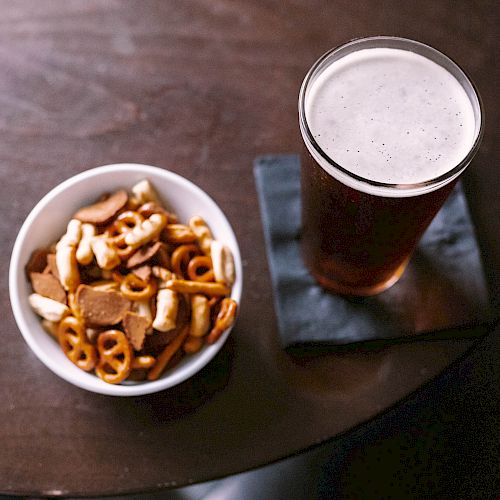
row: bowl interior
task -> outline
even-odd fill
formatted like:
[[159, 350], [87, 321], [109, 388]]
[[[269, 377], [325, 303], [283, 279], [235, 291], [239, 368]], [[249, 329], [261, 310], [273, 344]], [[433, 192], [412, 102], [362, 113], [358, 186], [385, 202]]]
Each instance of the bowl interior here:
[[182, 177], [169, 171], [155, 167], [133, 164], [120, 164], [101, 167], [86, 171], [60, 184], [46, 195], [35, 207], [24, 222], [15, 243], [10, 264], [9, 279], [10, 297], [15, 319], [26, 341], [40, 360], [65, 380], [90, 391], [113, 395], [135, 395], [155, 392], [180, 383], [198, 371], [212, 359], [226, 340], [229, 330], [213, 345], [204, 347], [200, 352], [186, 357], [171, 370], [166, 370], [162, 377], [156, 381], [146, 382], [131, 382], [118, 385], [107, 384], [94, 375], [81, 370], [68, 360], [55, 340], [46, 333], [41, 326], [40, 319], [32, 310], [28, 302], [31, 287], [25, 276], [24, 268], [32, 252], [38, 248], [48, 246], [62, 235], [71, 216], [78, 208], [94, 202], [102, 193], [115, 191], [121, 188], [129, 190], [137, 182], [146, 178], [153, 184], [165, 206], [177, 214], [180, 221], [186, 223], [191, 216], [200, 215], [206, 220], [215, 238], [224, 242], [232, 250], [235, 262], [236, 280], [230, 296], [240, 304], [242, 285], [242, 270], [240, 253], [234, 233], [224, 214], [210, 197], [194, 184]]

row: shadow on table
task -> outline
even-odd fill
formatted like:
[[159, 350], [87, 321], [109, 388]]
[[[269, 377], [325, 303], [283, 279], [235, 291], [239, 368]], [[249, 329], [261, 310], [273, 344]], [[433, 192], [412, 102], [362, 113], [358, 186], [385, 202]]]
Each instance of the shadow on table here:
[[113, 407], [119, 416], [125, 414], [133, 416], [136, 421], [149, 423], [163, 423], [174, 420], [193, 412], [206, 401], [212, 398], [214, 394], [225, 388], [231, 375], [231, 361], [234, 349], [234, 342], [230, 335], [224, 346], [210, 363], [192, 377], [177, 386], [161, 392], [137, 397], [117, 399]]
[[475, 344], [474, 349], [452, 365], [449, 369], [397, 406], [346, 434], [296, 456], [259, 469], [219, 480], [169, 491], [119, 498], [182, 500], [272, 500], [361, 499], [383, 498], [406, 499], [437, 498], [441, 499], [498, 498], [500, 475], [498, 409], [500, 394], [498, 379], [498, 355], [500, 351], [499, 329]]

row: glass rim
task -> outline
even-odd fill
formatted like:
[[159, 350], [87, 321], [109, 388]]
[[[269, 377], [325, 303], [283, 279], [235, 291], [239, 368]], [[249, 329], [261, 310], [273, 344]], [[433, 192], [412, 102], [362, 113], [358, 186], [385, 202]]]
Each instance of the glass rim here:
[[[483, 134], [485, 121], [483, 104], [480, 95], [476, 86], [464, 69], [449, 56], [427, 44], [408, 38], [389, 36], [373, 36], [356, 38], [329, 50], [319, 57], [306, 74], [301, 86], [299, 94], [299, 119], [301, 134], [307, 148], [312, 147], [330, 167], [354, 180], [376, 188], [383, 188], [401, 192], [418, 190], [428, 188], [436, 188], [446, 184], [465, 170], [479, 148]], [[397, 48], [410, 51], [409, 46], [420, 49], [412, 51], [429, 59], [447, 70], [459, 81], [460, 85], [464, 87], [463, 83], [457, 78], [457, 74], [461, 76], [465, 82], [469, 84], [473, 94], [476, 99], [479, 112], [479, 123], [476, 120], [476, 131], [479, 124], [479, 129], [467, 154], [457, 165], [440, 176], [416, 183], [386, 183], [367, 178], [354, 173], [340, 165], [323, 150], [314, 138], [307, 121], [305, 107], [306, 93], [311, 80], [327, 60], [336, 54], [358, 45], [370, 45], [365, 48], [386, 47], [401, 44]], [[449, 68], [440, 63], [439, 60], [446, 61], [456, 72], [451, 72]], [[474, 103], [466, 89], [465, 89], [473, 107]], [[382, 42], [378, 46], [376, 42]]]

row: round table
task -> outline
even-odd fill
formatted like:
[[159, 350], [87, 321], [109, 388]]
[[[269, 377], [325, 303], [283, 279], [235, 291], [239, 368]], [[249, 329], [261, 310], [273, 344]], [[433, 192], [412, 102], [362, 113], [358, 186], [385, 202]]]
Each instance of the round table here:
[[[469, 329], [454, 337], [441, 336], [434, 339], [290, 355], [280, 347], [263, 235], [252, 169], [253, 158], [262, 154], [300, 151], [301, 143], [297, 120], [297, 93], [304, 74], [317, 57], [330, 48], [355, 37], [382, 34], [403, 36], [429, 43], [459, 61], [479, 87], [487, 113], [484, 142], [464, 181], [493, 298], [497, 298], [500, 255], [499, 208], [494, 169], [499, 149], [495, 53], [498, 13], [493, 4], [446, 0], [408, 3], [357, 1], [308, 2], [226, 1], [69, 2], [33, 0], [3, 4], [0, 37], [0, 140], [2, 285], [0, 295], [3, 346], [0, 350], [0, 442], [0, 492], [42, 495], [104, 495], [172, 488], [245, 471], [303, 451], [375, 418], [486, 341], [499, 332]], [[7, 280], [9, 257], [18, 229], [33, 206], [52, 187], [72, 175], [95, 166], [123, 162], [136, 162], [164, 167], [186, 177], [208, 192], [227, 214], [239, 240], [244, 266], [244, 287], [240, 318], [223, 350], [198, 375], [173, 389], [144, 397], [112, 398], [83, 391], [61, 380], [37, 360], [20, 335], [10, 309]]]

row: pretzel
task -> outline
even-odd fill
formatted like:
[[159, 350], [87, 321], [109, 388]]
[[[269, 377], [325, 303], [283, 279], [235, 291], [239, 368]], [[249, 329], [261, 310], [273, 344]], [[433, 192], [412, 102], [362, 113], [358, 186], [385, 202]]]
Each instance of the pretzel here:
[[206, 339], [207, 344], [211, 344], [215, 343], [228, 328], [233, 325], [236, 317], [237, 308], [237, 304], [235, 300], [228, 298], [222, 300], [220, 309], [216, 319], [215, 324]]
[[81, 319], [82, 315], [76, 299], [76, 294], [74, 293], [68, 293], [68, 295], [67, 300], [71, 315], [77, 318], [77, 319]]
[[96, 351], [93, 345], [88, 342], [83, 322], [72, 316], [68, 316], [60, 322], [58, 330], [58, 340], [61, 347], [66, 356], [77, 366], [84, 371], [91, 371], [95, 366], [97, 358]]
[[195, 294], [202, 294], [210, 296], [224, 296], [229, 294], [230, 290], [228, 287], [220, 283], [192, 281], [179, 279], [171, 279], [165, 284], [166, 288], [182, 293]]
[[194, 281], [207, 282], [214, 280], [214, 272], [212, 266], [212, 259], [206, 255], [194, 257], [190, 260], [187, 269], [187, 274], [190, 280]]
[[87, 265], [91, 263], [93, 259], [94, 255], [91, 244], [92, 239], [96, 234], [96, 227], [89, 223], [82, 223], [81, 226], [81, 238], [78, 244], [76, 252], [76, 258], [79, 264], [83, 265]]
[[183, 244], [178, 247], [172, 252], [171, 261], [171, 267], [174, 273], [179, 276], [184, 276], [184, 271], [187, 267], [190, 260], [200, 252], [197, 246], [193, 244]]
[[191, 336], [188, 336], [183, 345], [183, 349], [186, 354], [193, 354], [197, 352], [203, 347], [204, 343], [204, 339], [200, 337], [194, 337], [190, 335]]
[[136, 211], [129, 210], [121, 213], [117, 217], [111, 227], [111, 229], [120, 233], [124, 233], [132, 230], [136, 227], [141, 225], [144, 220], [144, 217]]
[[121, 261], [116, 248], [111, 242], [111, 240], [104, 234], [92, 238], [91, 242], [91, 246], [96, 258], [98, 266], [102, 269], [110, 270], [119, 265]]
[[97, 281], [94, 281], [91, 285], [94, 289], [98, 290], [105, 291], [111, 290], [116, 291], [119, 289], [119, 284], [117, 281], [113, 280], [101, 280]]
[[58, 242], [56, 246], [56, 264], [60, 282], [64, 289], [71, 292], [75, 290], [80, 281], [80, 278], [76, 256], [76, 248], [81, 238], [81, 222], [75, 219], [71, 219], [67, 226], [67, 231]]
[[212, 234], [208, 226], [202, 217], [198, 216], [194, 216], [190, 219], [188, 224], [190, 228], [195, 234], [199, 245], [205, 255], [210, 255], [211, 251], [211, 243], [213, 239]]
[[163, 332], [170, 331], [176, 327], [176, 321], [178, 310], [179, 300], [176, 292], [166, 289], [160, 289], [157, 294], [156, 315], [152, 325], [154, 329]]
[[164, 229], [162, 235], [165, 240], [170, 243], [177, 244], [183, 244], [192, 243], [196, 241], [196, 235], [188, 226], [181, 224], [167, 224]]
[[147, 219], [146, 219], [139, 225], [135, 227], [130, 231], [125, 234], [125, 243], [133, 248], [137, 248], [157, 237], [165, 226], [167, 219], [164, 214], [154, 213]]
[[190, 331], [189, 335], [192, 337], [203, 337], [208, 331], [210, 327], [210, 309], [208, 305], [208, 299], [203, 295], [195, 294], [191, 296], [191, 318]]
[[36, 293], [33, 293], [27, 298], [31, 306], [36, 313], [43, 318], [49, 321], [57, 322], [61, 321], [64, 317], [70, 313], [70, 309], [64, 304], [60, 302], [40, 295]]
[[214, 239], [211, 243], [211, 252], [214, 276], [215, 276], [215, 281], [231, 286], [234, 282], [235, 276], [234, 261], [232, 253], [229, 247]]
[[144, 216], [144, 217], [148, 217], [154, 213], [164, 213], [167, 217], [167, 223], [177, 223], [178, 220], [176, 215], [168, 211], [156, 202], [151, 201], [143, 204], [137, 208], [137, 212]]
[[128, 377], [132, 368], [132, 364], [133, 354], [132, 349], [124, 333], [119, 330], [107, 330], [99, 335], [97, 339], [97, 348], [99, 360], [95, 368], [96, 375], [107, 383], [116, 384], [120, 383]]
[[154, 295], [157, 287], [155, 281], [146, 282], [134, 274], [130, 273], [124, 277], [120, 284], [120, 293], [126, 298], [130, 300], [138, 300], [143, 301], [148, 299]]
[[32, 256], [26, 268], [33, 292], [28, 299], [35, 312], [41, 316], [42, 327], [50, 334], [55, 335], [67, 357], [84, 370], [91, 371], [107, 383], [118, 384], [127, 378], [131, 381], [155, 380], [184, 356], [199, 352], [204, 345], [214, 343], [236, 321], [237, 303], [229, 297], [234, 279], [234, 263], [230, 248], [213, 238], [211, 230], [203, 218], [197, 215], [190, 218], [187, 225], [179, 223], [176, 215], [167, 211], [160, 203], [149, 181], [144, 180], [134, 186], [132, 196], [122, 190], [76, 212], [58, 242]]
[[125, 238], [127, 233], [122, 233], [110, 238], [110, 242], [119, 258], [125, 260], [127, 259], [135, 252], [136, 248], [130, 245], [125, 242]]
[[187, 323], [176, 337], [169, 343], [159, 355], [155, 364], [148, 373], [147, 379], [151, 381], [158, 379], [165, 369], [168, 363], [176, 353], [181, 347], [187, 337], [189, 333], [189, 326]]
[[131, 365], [132, 369], [148, 369], [152, 367], [156, 362], [156, 360], [153, 356], [149, 355], [140, 355], [133, 357]]

